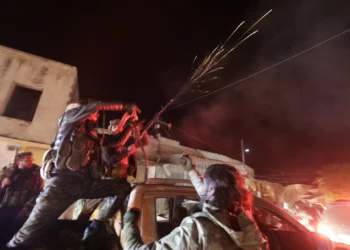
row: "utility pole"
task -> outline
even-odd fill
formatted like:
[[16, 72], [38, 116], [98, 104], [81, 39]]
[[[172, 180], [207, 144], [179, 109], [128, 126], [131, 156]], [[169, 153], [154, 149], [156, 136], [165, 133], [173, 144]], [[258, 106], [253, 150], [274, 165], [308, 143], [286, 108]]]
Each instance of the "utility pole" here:
[[241, 139], [241, 159], [243, 164], [245, 164], [245, 152], [244, 145], [244, 141], [245, 140]]

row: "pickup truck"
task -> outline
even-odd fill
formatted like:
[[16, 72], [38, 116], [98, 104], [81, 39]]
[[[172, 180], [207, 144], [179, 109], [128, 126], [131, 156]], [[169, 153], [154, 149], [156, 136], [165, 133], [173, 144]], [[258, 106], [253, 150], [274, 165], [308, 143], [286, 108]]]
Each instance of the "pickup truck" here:
[[[198, 207], [199, 197], [189, 180], [177, 179], [148, 179], [145, 184], [137, 184], [133, 188], [123, 210], [126, 209], [137, 208], [142, 212], [138, 224], [143, 242], [147, 244], [158, 240], [169, 233], [180, 224], [183, 218], [192, 214], [198, 211]], [[311, 232], [291, 216], [282, 209], [267, 201], [254, 196], [253, 215], [258, 226], [263, 235], [268, 239], [268, 249], [273, 250], [330, 250], [333, 246], [331, 241], [326, 237], [317, 233]], [[47, 232], [47, 235], [52, 236], [57, 235], [59, 239], [57, 243], [47, 237], [50, 246], [56, 245], [55, 249], [82, 249], [80, 243], [81, 235], [89, 221], [82, 223], [67, 217], [60, 221], [58, 226]], [[107, 230], [111, 233], [105, 240], [101, 239], [101, 242], [112, 242], [109, 246], [103, 249], [121, 250], [122, 246], [118, 243], [118, 238], [115, 233], [122, 239], [123, 235], [120, 211], [113, 222], [114, 230]], [[98, 210], [97, 208], [90, 219], [93, 219]], [[66, 242], [74, 242], [68, 248]], [[347, 249], [337, 246], [333, 249]], [[74, 231], [73, 234], [65, 230]], [[59, 243], [64, 243], [62, 247]]]
[[[138, 208], [141, 212], [141, 216], [138, 224], [143, 242], [146, 244], [158, 240], [172, 231], [175, 227], [179, 226], [183, 218], [190, 215], [196, 211], [196, 204], [200, 200], [194, 188], [188, 180], [168, 179], [148, 179], [145, 184], [140, 184], [134, 187], [129, 197], [127, 208]], [[326, 237], [310, 231], [283, 210], [269, 202], [255, 196], [254, 203], [253, 214], [257, 224], [261, 231], [268, 239], [269, 245], [269, 249], [273, 250], [296, 249], [300, 250], [325, 249], [332, 249], [332, 242]], [[118, 216], [114, 223], [117, 234], [123, 237], [123, 233], [120, 224], [122, 217]]]

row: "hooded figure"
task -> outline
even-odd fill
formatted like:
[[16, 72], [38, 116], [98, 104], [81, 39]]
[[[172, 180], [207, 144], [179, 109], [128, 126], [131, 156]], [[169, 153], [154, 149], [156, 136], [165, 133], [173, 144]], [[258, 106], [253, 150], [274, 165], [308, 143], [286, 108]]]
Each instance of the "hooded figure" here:
[[241, 175], [234, 167], [223, 164], [215, 164], [210, 166], [207, 170], [203, 180], [200, 176], [192, 162], [188, 156], [183, 156], [183, 164], [185, 171], [188, 171], [191, 181], [200, 197], [203, 204], [202, 212], [196, 213], [184, 219], [179, 227], [175, 228], [171, 233], [158, 241], [144, 246], [137, 227], [137, 212], [130, 210], [124, 217], [124, 250], [153, 249], [151, 250], [164, 249], [213, 249], [217, 250], [234, 249], [255, 250], [264, 248], [265, 241], [254, 221], [251, 211], [252, 201], [251, 196], [243, 186], [243, 179]]

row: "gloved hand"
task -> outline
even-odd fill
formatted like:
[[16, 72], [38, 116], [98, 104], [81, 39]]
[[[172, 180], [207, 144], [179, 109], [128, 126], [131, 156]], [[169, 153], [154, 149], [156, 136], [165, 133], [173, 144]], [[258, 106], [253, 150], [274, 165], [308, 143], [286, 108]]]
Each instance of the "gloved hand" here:
[[192, 160], [189, 155], [185, 153], [185, 154], [182, 155], [180, 162], [182, 166], [185, 171], [189, 172], [194, 169], [195, 169], [195, 165], [194, 165]]
[[134, 208], [131, 209], [125, 213], [124, 217], [123, 218], [123, 223], [124, 225], [130, 223], [136, 223], [138, 220], [140, 216], [140, 211], [138, 209]]
[[134, 144], [132, 145], [127, 148], [128, 154], [129, 155], [131, 155], [135, 153], [136, 151], [136, 147]]

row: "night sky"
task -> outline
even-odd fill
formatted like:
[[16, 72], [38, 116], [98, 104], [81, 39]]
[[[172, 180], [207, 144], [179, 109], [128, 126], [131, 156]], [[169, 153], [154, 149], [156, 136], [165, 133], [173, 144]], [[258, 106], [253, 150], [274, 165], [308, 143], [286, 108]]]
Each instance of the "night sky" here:
[[[2, 1], [0, 9], [0, 44], [6, 46], [72, 65], [78, 68], [81, 99], [89, 98], [106, 101], [117, 100], [137, 103], [143, 112], [142, 116], [148, 120], [180, 89], [184, 81], [189, 75], [193, 58], [197, 55], [204, 57], [217, 45], [225, 40], [241, 21], [246, 20], [246, 29], [271, 8], [273, 13], [255, 27], [260, 31], [223, 62], [225, 70], [218, 73], [219, 79], [201, 86], [205, 91], [212, 91], [250, 75], [319, 43], [350, 28], [350, 2], [346, 0], [329, 0], [212, 1], [208, 4], [191, 1], [133, 1], [127, 4], [116, 1], [40, 1]], [[185, 145], [225, 154], [240, 160], [240, 138], [244, 139], [251, 152], [246, 156], [247, 164], [255, 169], [259, 178], [281, 181], [285, 178], [292, 181], [304, 181], [310, 179], [317, 169], [329, 163], [341, 163], [350, 160], [350, 132], [350, 36], [349, 32], [305, 54], [216, 94], [185, 106], [166, 112], [162, 119], [175, 125], [170, 137], [179, 140]], [[178, 101], [178, 105], [202, 94], [190, 92]]]

